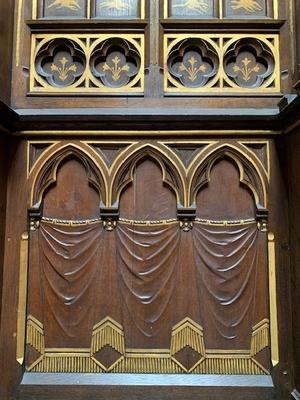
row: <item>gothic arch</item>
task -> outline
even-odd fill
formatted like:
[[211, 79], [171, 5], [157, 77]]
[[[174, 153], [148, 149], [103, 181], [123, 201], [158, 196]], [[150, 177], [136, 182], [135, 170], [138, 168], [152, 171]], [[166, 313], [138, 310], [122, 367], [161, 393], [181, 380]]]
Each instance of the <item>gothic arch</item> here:
[[30, 177], [29, 184], [30, 189], [29, 204], [30, 210], [35, 212], [40, 213], [43, 201], [43, 197], [45, 192], [51, 185], [55, 184], [59, 167], [67, 158], [74, 158], [80, 162], [86, 170], [88, 182], [99, 194], [99, 201], [106, 201], [107, 193], [107, 186], [105, 176], [101, 166], [98, 163], [88, 149], [86, 149], [74, 144], [68, 144], [64, 146], [54, 146], [48, 154], [35, 166]]
[[128, 185], [133, 181], [134, 168], [138, 162], [145, 158], [150, 158], [157, 162], [161, 169], [162, 173], [162, 180], [170, 189], [174, 191], [176, 195], [177, 203], [182, 204], [184, 203], [184, 192], [185, 194], [184, 180], [180, 173], [176, 164], [171, 158], [160, 149], [150, 144], [145, 144], [132, 152], [117, 168], [114, 174], [111, 178], [111, 196], [110, 201], [111, 205], [118, 204], [121, 192]]
[[267, 187], [268, 183], [266, 178], [259, 168], [255, 161], [241, 149], [235, 146], [229, 144], [225, 144], [220, 146], [204, 156], [202, 160], [197, 159], [189, 177], [189, 198], [190, 204], [194, 204], [197, 195], [200, 190], [210, 182], [212, 167], [220, 160], [226, 158], [230, 159], [237, 166], [239, 173], [240, 184], [245, 187], [252, 194], [257, 210], [267, 209]]

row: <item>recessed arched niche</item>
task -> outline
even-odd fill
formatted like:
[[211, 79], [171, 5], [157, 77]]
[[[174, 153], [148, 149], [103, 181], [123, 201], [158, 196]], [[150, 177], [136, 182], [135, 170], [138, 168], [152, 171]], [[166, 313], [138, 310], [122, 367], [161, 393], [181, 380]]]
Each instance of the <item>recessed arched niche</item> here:
[[120, 217], [123, 218], [138, 220], [156, 220], [176, 218], [176, 196], [173, 190], [163, 182], [163, 176], [161, 167], [154, 159], [147, 157], [139, 161], [135, 166], [133, 173], [133, 180], [123, 191], [120, 197]]
[[210, 172], [208, 182], [198, 193], [196, 198], [197, 210], [197, 216], [204, 219], [219, 220], [233, 220], [254, 218], [256, 214], [256, 209], [254, 197], [249, 187], [248, 187], [240, 181], [240, 172], [237, 164], [229, 158], [225, 157], [217, 161], [213, 166]]
[[56, 181], [48, 188], [44, 194], [43, 203], [43, 216], [70, 220], [79, 220], [99, 217], [99, 212], [100, 196], [96, 189], [90, 184], [87, 171], [83, 164], [75, 157], [70, 156], [61, 162], [58, 167], [56, 175]]

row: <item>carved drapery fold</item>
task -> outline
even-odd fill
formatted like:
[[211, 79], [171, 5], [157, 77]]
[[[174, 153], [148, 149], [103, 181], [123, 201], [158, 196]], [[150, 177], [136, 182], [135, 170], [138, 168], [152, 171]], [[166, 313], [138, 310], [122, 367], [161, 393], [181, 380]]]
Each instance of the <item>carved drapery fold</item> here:
[[117, 229], [117, 251], [121, 294], [123, 299], [123, 317], [125, 325], [125, 330], [132, 331], [132, 322], [138, 336], [150, 338], [158, 335], [169, 340], [170, 320], [174, 305], [174, 292], [177, 281], [178, 259], [179, 232], [177, 224], [168, 226], [150, 227], [136, 227], [120, 224]]
[[206, 310], [202, 315], [203, 320], [202, 325], [211, 332], [212, 337], [219, 337], [223, 343], [229, 340], [239, 339], [239, 343], [243, 343], [245, 348], [249, 348], [249, 331], [252, 325], [252, 316], [254, 312], [254, 301], [256, 284], [257, 262], [257, 239], [259, 233], [255, 223], [243, 226], [226, 227], [212, 226], [203, 226], [197, 223], [194, 227], [193, 231], [195, 267], [199, 274], [198, 285]]
[[[43, 319], [40, 323], [43, 327], [45, 348], [32, 358], [33, 364], [27, 362], [28, 369], [49, 370], [48, 357], [61, 357], [62, 366], [57, 371], [69, 370], [60, 355], [59, 349], [69, 352], [69, 357], [77, 357], [76, 349], [80, 350], [91, 366], [85, 372], [96, 372], [97, 367], [106, 372], [118, 372], [131, 366], [135, 371], [139, 364], [129, 366], [128, 362], [139, 350], [146, 358], [153, 354], [163, 354], [170, 364], [170, 372], [177, 372], [175, 364], [186, 372], [205, 373], [206, 363], [219, 352], [226, 352], [229, 364], [224, 370], [231, 371], [230, 366], [236, 350], [240, 353], [240, 357], [250, 364], [239, 372], [251, 373], [252, 359], [269, 345], [269, 326], [266, 302], [261, 298], [266, 281], [266, 271], [258, 267], [265, 264], [259, 255], [265, 243], [265, 234], [258, 231], [255, 222], [248, 222], [232, 225], [207, 225], [197, 221], [189, 232], [181, 231], [179, 222], [159, 223], [151, 225], [142, 225], [132, 222], [120, 222], [113, 233], [104, 231], [102, 222], [97, 222], [68, 226], [53, 222], [42, 221], [38, 232], [40, 253], [39, 267], [41, 271], [43, 300], [39, 305], [34, 305], [35, 310]], [[31, 349], [32, 340], [26, 343]], [[262, 367], [262, 371], [267, 371], [267, 367]]]
[[89, 346], [89, 337], [92, 332], [93, 324], [95, 285], [95, 280], [99, 265], [99, 258], [98, 253], [101, 247], [101, 240], [102, 226], [98, 224], [76, 228], [55, 226], [41, 222], [39, 239], [41, 252], [40, 266], [42, 271], [42, 281], [45, 303], [44, 307], [45, 346], [50, 347], [58, 347], [58, 342], [66, 347]]

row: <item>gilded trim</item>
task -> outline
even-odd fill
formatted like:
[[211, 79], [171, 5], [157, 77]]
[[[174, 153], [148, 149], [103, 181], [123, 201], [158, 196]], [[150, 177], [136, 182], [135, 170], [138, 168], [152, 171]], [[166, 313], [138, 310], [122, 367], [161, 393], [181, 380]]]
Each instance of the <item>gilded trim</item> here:
[[191, 131], [183, 130], [171, 130], [162, 131], [156, 130], [152, 131], [134, 130], [119, 131], [101, 130], [52, 130], [38, 130], [36, 131], [27, 130], [14, 133], [14, 136], [68, 136], [94, 136], [98, 137], [104, 135], [116, 137], [120, 136], [147, 137], [151, 137], [155, 136], [159, 137], [166, 136], [184, 137], [199, 136], [230, 136], [234, 135], [239, 136], [274, 136], [281, 135], [283, 131], [281, 130], [216, 130], [189, 130]]
[[21, 50], [21, 34], [22, 26], [23, 6], [23, 0], [19, 0], [18, 3], [18, 14], [17, 18], [16, 37], [16, 67], [18, 67], [20, 66]]
[[29, 237], [28, 232], [24, 232], [21, 237], [20, 248], [20, 255], [19, 278], [19, 292], [18, 305], [17, 328], [17, 335], [16, 358], [18, 363], [22, 365], [24, 361], [25, 342], [26, 322], [26, 314], [27, 292], [28, 264], [28, 245]]
[[273, 367], [275, 367], [279, 362], [279, 353], [278, 330], [277, 302], [276, 277], [276, 264], [275, 241], [275, 237], [273, 233], [269, 231], [268, 238], [268, 251], [269, 273], [269, 285], [270, 307], [270, 322], [271, 344], [271, 355]]

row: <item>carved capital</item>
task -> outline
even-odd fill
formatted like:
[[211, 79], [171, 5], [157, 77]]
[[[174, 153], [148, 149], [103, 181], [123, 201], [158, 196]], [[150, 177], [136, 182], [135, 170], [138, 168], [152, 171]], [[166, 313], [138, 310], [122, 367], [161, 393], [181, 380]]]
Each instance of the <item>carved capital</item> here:
[[262, 232], [267, 232], [268, 228], [268, 210], [267, 210], [263, 208], [259, 208], [257, 211], [256, 215], [257, 225], [258, 229]]
[[106, 207], [101, 201], [100, 208], [100, 216], [103, 221], [103, 225], [105, 230], [109, 232], [113, 231], [117, 225], [117, 221], [119, 218], [119, 208], [117, 203], [115, 204], [111, 207]]

